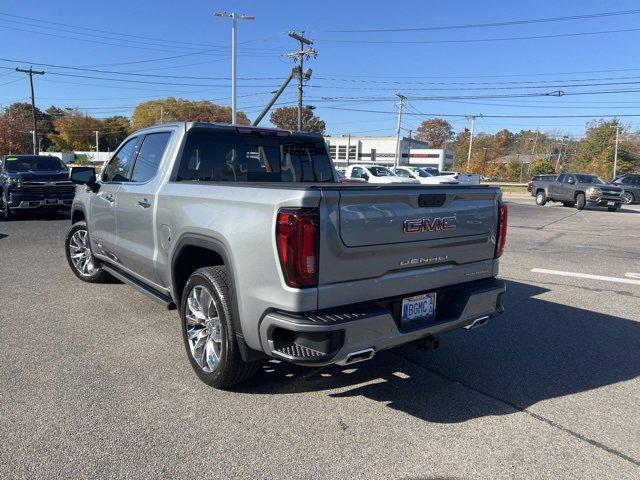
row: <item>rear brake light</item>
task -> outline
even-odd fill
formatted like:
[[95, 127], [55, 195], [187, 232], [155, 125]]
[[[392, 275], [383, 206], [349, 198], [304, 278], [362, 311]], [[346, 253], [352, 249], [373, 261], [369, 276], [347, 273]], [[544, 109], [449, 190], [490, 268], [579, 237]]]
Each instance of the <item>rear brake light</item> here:
[[288, 286], [295, 288], [300, 288], [317, 286], [318, 280], [318, 210], [313, 208], [290, 208], [282, 209], [278, 212], [276, 227], [276, 238], [279, 258], [284, 278]]
[[507, 235], [508, 209], [506, 204], [501, 203], [499, 207], [498, 232], [496, 243], [495, 259], [501, 257], [504, 251]]

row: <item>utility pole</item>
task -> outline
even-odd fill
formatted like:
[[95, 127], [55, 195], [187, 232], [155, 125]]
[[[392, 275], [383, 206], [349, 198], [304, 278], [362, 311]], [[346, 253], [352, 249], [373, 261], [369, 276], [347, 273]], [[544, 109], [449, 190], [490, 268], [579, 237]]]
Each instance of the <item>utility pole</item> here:
[[[94, 130], [95, 136], [96, 145], [95, 148], [96, 154], [98, 154], [99, 152], [99, 132], [97, 129], [95, 132]], [[96, 156], [96, 161], [98, 160], [97, 155]]]
[[164, 111], [164, 107], [162, 103], [160, 106], [160, 124], [163, 124]]
[[619, 123], [616, 123], [616, 129], [615, 146], [614, 155], [613, 174], [613, 178], [615, 179], [617, 171], [618, 150], [619, 140]]
[[412, 131], [410, 128], [409, 133], [409, 140], [408, 149], [407, 164], [410, 164], [411, 162], [410, 158], [411, 158], [412, 139]]
[[37, 141], [37, 123], [35, 107], [35, 100], [33, 82], [33, 75], [43, 75], [46, 73], [43, 71], [34, 71], [31, 66], [28, 70], [22, 69], [16, 67], [16, 71], [19, 72], [25, 73], [29, 76], [31, 96], [32, 113], [33, 125], [33, 154], [36, 155], [39, 153], [39, 147]]
[[231, 107], [232, 111], [231, 120], [231, 124], [237, 124], [236, 98], [237, 80], [236, 70], [237, 54], [236, 52], [237, 48], [237, 19], [246, 20], [254, 20], [256, 17], [242, 14], [223, 12], [215, 12], [213, 16], [231, 18], [232, 22], [231, 37]]
[[304, 30], [299, 33], [295, 31], [289, 31], [288, 36], [299, 42], [299, 50], [284, 55], [294, 59], [294, 62], [299, 63], [298, 77], [299, 81], [298, 86], [298, 97], [297, 128], [300, 132], [302, 128], [303, 90], [305, 80], [309, 80], [311, 76], [311, 68], [304, 72], [304, 59], [312, 56], [316, 59], [318, 52], [313, 48], [309, 48], [305, 50], [305, 45], [309, 46], [314, 44], [313, 40], [309, 39], [304, 36]]
[[394, 167], [398, 167], [400, 164], [400, 159], [401, 151], [400, 144], [401, 124], [402, 116], [404, 107], [406, 104], [407, 97], [399, 93], [396, 93], [399, 99], [398, 103], [396, 104], [398, 107], [397, 132], [396, 149], [396, 154], [395, 158]]
[[468, 173], [470, 172], [470, 163], [472, 148], [475, 121], [478, 117], [482, 118], [482, 114], [478, 114], [480, 115], [472, 115], [466, 116], [466, 119], [470, 121], [471, 122], [470, 135], [470, 139], [467, 160], [467, 164], [466, 168]]

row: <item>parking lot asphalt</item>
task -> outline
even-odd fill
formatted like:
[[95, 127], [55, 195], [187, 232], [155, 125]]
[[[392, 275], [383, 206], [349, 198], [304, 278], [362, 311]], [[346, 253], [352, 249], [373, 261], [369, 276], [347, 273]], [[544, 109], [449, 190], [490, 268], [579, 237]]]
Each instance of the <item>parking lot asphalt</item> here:
[[634, 273], [640, 274], [640, 206], [612, 213], [596, 209], [581, 211], [554, 205], [536, 207], [528, 197], [507, 197], [510, 204], [510, 232], [500, 271], [508, 286], [505, 314], [481, 328], [444, 334], [439, 350], [427, 352], [405, 347], [376, 355], [373, 360], [348, 368], [332, 367], [307, 380], [308, 369], [270, 361], [252, 382], [234, 391], [216, 391], [201, 383], [192, 372], [183, 349], [177, 313], [165, 310], [130, 287], [117, 282], [100, 285], [83, 284], [69, 270], [62, 249], [68, 218], [23, 217], [0, 225], [0, 478], [458, 478], [640, 478], [640, 280], [634, 284]]

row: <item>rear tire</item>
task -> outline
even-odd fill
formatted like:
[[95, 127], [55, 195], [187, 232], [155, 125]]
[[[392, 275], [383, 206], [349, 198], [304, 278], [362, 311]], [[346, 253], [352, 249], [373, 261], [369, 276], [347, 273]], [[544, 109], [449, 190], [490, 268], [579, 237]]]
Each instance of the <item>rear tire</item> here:
[[542, 191], [538, 191], [540, 192], [537, 192], [535, 199], [537, 205], [540, 206], [544, 206], [547, 202], [547, 198], [544, 192]]
[[253, 376], [260, 366], [261, 362], [245, 362], [241, 356], [232, 319], [230, 289], [225, 266], [200, 268], [189, 277], [183, 291], [180, 311], [184, 344], [191, 365], [198, 377], [205, 383], [213, 387], [221, 389], [243, 382]]
[[11, 219], [12, 215], [12, 213], [9, 208], [7, 200], [3, 192], [0, 192], [0, 219], [4, 221], [7, 221]]
[[635, 197], [633, 193], [629, 192], [624, 192], [622, 196], [622, 203], [626, 204], [624, 205], [629, 205], [635, 202]]
[[579, 192], [576, 196], [576, 200], [575, 205], [577, 210], [582, 210], [585, 208], [586, 204], [586, 198], [584, 194]]
[[90, 283], [101, 283], [108, 279], [110, 275], [102, 269], [99, 262], [92, 254], [88, 229], [85, 221], [81, 221], [72, 225], [68, 232], [65, 241], [65, 248], [66, 256], [69, 266], [77, 277], [83, 281]]

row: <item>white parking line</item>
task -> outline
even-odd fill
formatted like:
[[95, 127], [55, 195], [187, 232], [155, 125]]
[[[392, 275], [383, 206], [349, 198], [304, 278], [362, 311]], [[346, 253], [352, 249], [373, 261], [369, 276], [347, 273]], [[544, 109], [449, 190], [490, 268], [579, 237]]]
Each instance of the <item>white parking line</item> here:
[[581, 273], [562, 271], [544, 269], [536, 268], [532, 268], [531, 272], [571, 277], [580, 278], [603, 281], [636, 285], [640, 285], [640, 279], [636, 280], [628, 278], [613, 277]]
[[626, 277], [640, 279], [640, 273], [628, 272], [624, 274]]

